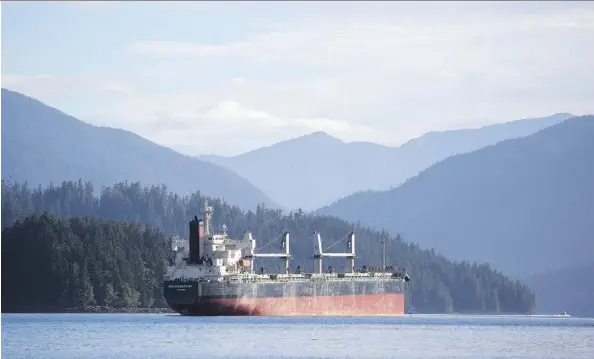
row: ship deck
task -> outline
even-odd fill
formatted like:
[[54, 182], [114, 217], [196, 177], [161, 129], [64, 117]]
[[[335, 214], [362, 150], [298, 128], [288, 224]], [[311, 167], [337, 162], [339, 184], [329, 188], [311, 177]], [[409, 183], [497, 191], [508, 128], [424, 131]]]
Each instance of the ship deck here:
[[233, 274], [221, 276], [210, 276], [206, 275], [199, 277], [187, 278], [183, 277], [165, 278], [165, 281], [182, 283], [187, 282], [201, 282], [208, 283], [215, 282], [238, 283], [278, 282], [301, 282], [324, 281], [346, 281], [373, 280], [384, 281], [388, 280], [403, 281], [407, 275], [406, 272], [370, 272], [366, 273], [315, 273], [293, 274], [257, 274], [249, 273]]

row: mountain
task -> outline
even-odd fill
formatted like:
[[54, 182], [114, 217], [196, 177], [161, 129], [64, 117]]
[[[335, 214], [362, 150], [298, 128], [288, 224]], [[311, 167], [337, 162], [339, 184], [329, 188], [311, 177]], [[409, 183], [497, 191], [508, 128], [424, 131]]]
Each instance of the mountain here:
[[2, 178], [28, 183], [36, 186], [60, 183], [64, 180], [89, 180], [99, 186], [112, 184], [118, 181], [138, 181], [144, 184], [163, 184], [180, 194], [191, 193], [199, 188], [208, 196], [219, 196], [232, 203], [247, 208], [255, 208], [257, 204], [264, 203], [272, 207], [278, 207], [265, 194], [243, 178], [231, 171], [216, 165], [183, 155], [124, 130], [90, 125], [36, 100], [6, 89], [2, 89], [2, 166]]
[[201, 159], [226, 167], [246, 178], [261, 188], [275, 201], [288, 209], [299, 209], [312, 210], [359, 189], [375, 179], [368, 171], [361, 168], [368, 168], [369, 161], [382, 162], [383, 157], [388, 164], [393, 148], [369, 143], [346, 143], [323, 132], [316, 132], [311, 134], [285, 141], [240, 155], [232, 157], [202, 156]]
[[541, 273], [530, 276], [523, 281], [534, 291], [536, 298], [536, 310], [538, 313], [555, 314], [561, 313], [565, 311], [572, 316], [594, 317], [594, 279], [594, 262], [579, 266], [573, 266], [569, 268]]
[[473, 151], [506, 139], [525, 136], [562, 121], [571, 115], [563, 113], [548, 117], [522, 120], [488, 126], [476, 129], [458, 130], [429, 133], [408, 142], [399, 147], [389, 147], [371, 143], [360, 142], [346, 143], [323, 132], [317, 132], [232, 157], [208, 156], [200, 156], [202, 160], [208, 161], [228, 168], [251, 181], [269, 195], [272, 199], [286, 208], [312, 210], [361, 190], [385, 190], [398, 185], [433, 164], [451, 155]]
[[[64, 182], [59, 187], [35, 189], [16, 183], [7, 184], [2, 180], [1, 202], [2, 244], [2, 311], [38, 311], [42, 308], [78, 306], [93, 303], [93, 298], [101, 305], [107, 305], [106, 300], [118, 306], [134, 306], [140, 298], [140, 305], [148, 306], [153, 298], [155, 303], [162, 303], [162, 289], [158, 291], [152, 276], [163, 271], [159, 268], [166, 259], [163, 243], [159, 232], [141, 228], [147, 226], [168, 235], [179, 235], [188, 239], [189, 231], [188, 220], [203, 207], [205, 198], [198, 193], [182, 197], [157, 187], [143, 188], [137, 183], [119, 183], [101, 190], [100, 196], [93, 196], [93, 185], [89, 182]], [[260, 253], [278, 252], [282, 233], [287, 230], [291, 236], [291, 267], [312, 268], [312, 234], [315, 229], [322, 234], [324, 249], [339, 251], [346, 246], [347, 234], [353, 230], [356, 234], [357, 268], [382, 265], [382, 249], [385, 241], [386, 265], [405, 267], [413, 280], [408, 285], [408, 302], [418, 312], [481, 312], [530, 313], [534, 306], [534, 295], [526, 286], [485, 265], [472, 265], [468, 263], [453, 263], [442, 256], [406, 242], [402, 238], [348, 223], [342, 220], [299, 212], [283, 215], [281, 211], [259, 207], [254, 211], [246, 211], [210, 198], [209, 203], [214, 208], [213, 231], [226, 224], [230, 237], [240, 238], [248, 228], [256, 238], [256, 250]], [[255, 265], [277, 274], [283, 264], [276, 258], [257, 258]], [[345, 258], [326, 258], [323, 264], [344, 271]], [[58, 220], [43, 211], [71, 220]], [[29, 260], [24, 267], [22, 255], [25, 251]], [[78, 216], [96, 219], [90, 221]], [[130, 221], [142, 224], [140, 228]], [[112, 221], [125, 221], [124, 225]]]
[[424, 247], [433, 248], [451, 259], [487, 262], [511, 275], [523, 276], [590, 262], [594, 251], [594, 160], [594, 116], [581, 116], [572, 118], [523, 138], [507, 140], [470, 153], [450, 157], [432, 166], [393, 190], [380, 192], [363, 192], [347, 197], [319, 210], [318, 214], [326, 214], [380, 228], [412, 238]]

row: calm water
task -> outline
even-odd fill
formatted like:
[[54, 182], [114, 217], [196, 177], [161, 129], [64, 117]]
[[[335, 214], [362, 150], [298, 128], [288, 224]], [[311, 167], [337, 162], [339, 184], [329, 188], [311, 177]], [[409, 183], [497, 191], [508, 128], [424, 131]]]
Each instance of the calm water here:
[[539, 358], [594, 358], [594, 319], [509, 316], [487, 317], [414, 315], [397, 318], [349, 318], [311, 317], [305, 318], [269, 317], [199, 318], [164, 314], [3, 314], [1, 318], [2, 330], [2, 358], [113, 358], [117, 359], [182, 358]]

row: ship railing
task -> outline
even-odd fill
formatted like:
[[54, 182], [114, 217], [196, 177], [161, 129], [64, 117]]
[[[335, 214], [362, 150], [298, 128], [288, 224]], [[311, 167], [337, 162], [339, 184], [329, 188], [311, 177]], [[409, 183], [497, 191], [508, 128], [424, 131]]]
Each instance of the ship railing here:
[[272, 278], [273, 279], [283, 279], [302, 278], [306, 279], [315, 278], [371, 278], [376, 277], [380, 278], [393, 277], [403, 277], [407, 272], [398, 273], [394, 272], [377, 272], [355, 273], [350, 273], [313, 273], [291, 274], [283, 274], [279, 273], [267, 274], [251, 274], [247, 273], [242, 276], [238, 276], [238, 278], [251, 278], [264, 279], [264, 280]]
[[249, 283], [275, 281], [281, 282], [292, 281], [314, 281], [331, 279], [346, 280], [354, 280], [385, 279], [396, 278], [400, 279], [405, 278], [403, 274], [383, 272], [367, 272], [365, 273], [314, 273], [292, 274], [251, 274], [247, 273], [241, 274], [235, 274], [226, 276], [224, 280], [228, 282], [245, 282]]

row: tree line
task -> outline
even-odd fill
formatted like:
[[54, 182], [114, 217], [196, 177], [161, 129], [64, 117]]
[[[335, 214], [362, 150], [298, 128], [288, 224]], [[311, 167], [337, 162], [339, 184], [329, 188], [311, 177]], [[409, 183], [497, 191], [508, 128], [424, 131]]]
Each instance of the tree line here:
[[[2, 309], [25, 311], [40, 307], [55, 308], [84, 307], [90, 305], [117, 307], [164, 307], [161, 284], [165, 264], [171, 255], [168, 237], [174, 235], [188, 237], [188, 221], [197, 213], [200, 217], [205, 198], [198, 192], [183, 197], [169, 192], [165, 186], [144, 187], [137, 183], [122, 182], [98, 191], [90, 182], [64, 182], [60, 185], [32, 189], [26, 184], [12, 183], [2, 180], [2, 288], [4, 293]], [[436, 313], [460, 312], [529, 313], [534, 309], [534, 295], [526, 286], [505, 276], [488, 265], [452, 262], [431, 250], [424, 250], [398, 236], [394, 237], [383, 231], [378, 231], [332, 217], [312, 215], [300, 210], [286, 214], [261, 205], [254, 211], [244, 211], [219, 199], [209, 198], [209, 204], [214, 207], [214, 227], [219, 230], [224, 223], [230, 236], [241, 237], [245, 230], [251, 230], [257, 241], [256, 251], [279, 252], [282, 232], [289, 231], [291, 236], [292, 268], [299, 266], [307, 270], [313, 266], [313, 231], [322, 235], [324, 250], [344, 252], [348, 233], [354, 231], [356, 235], [357, 266], [381, 267], [384, 247], [387, 265], [407, 268], [412, 280], [409, 284], [407, 303], [415, 312]], [[272, 259], [258, 259], [257, 265], [266, 267], [268, 271], [280, 270], [280, 261]], [[324, 265], [340, 270], [344, 269], [344, 259], [324, 260]]]
[[137, 224], [78, 217], [63, 219], [47, 212], [40, 215], [34, 214], [2, 230], [2, 311], [31, 312], [59, 311], [70, 308], [87, 308], [98, 305], [111, 308], [166, 307], [161, 292], [160, 284], [165, 266], [163, 258], [167, 256], [168, 247], [164, 235], [157, 230], [143, 227]]

